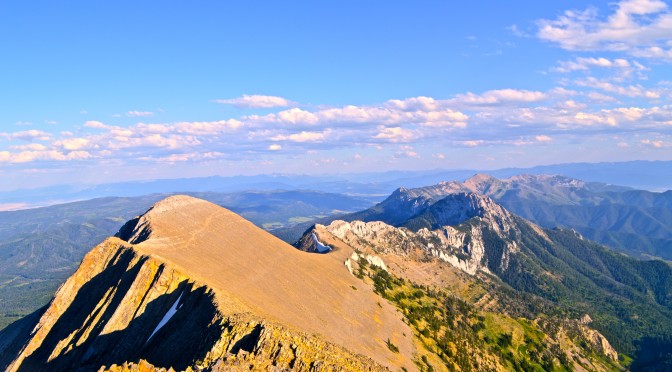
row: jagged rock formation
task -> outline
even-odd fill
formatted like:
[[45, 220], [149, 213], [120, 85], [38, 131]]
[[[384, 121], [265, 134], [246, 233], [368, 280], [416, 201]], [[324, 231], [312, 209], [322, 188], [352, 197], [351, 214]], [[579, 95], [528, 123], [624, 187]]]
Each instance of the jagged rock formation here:
[[394, 226], [400, 226], [409, 219], [451, 194], [470, 193], [486, 195], [513, 213], [548, 228], [559, 227], [573, 228], [586, 237], [636, 257], [645, 258], [657, 257], [672, 259], [672, 191], [657, 193], [598, 183], [583, 181], [559, 175], [519, 175], [504, 179], [498, 179], [486, 174], [477, 174], [463, 182], [449, 181], [412, 189], [400, 188], [379, 204], [367, 210], [340, 217], [345, 220], [384, 221]]
[[[559, 326], [557, 321], [547, 333], [560, 346], [566, 337], [560, 331], [570, 329], [596, 352], [612, 361], [617, 360], [618, 351], [632, 355], [637, 352], [637, 343], [652, 337], [663, 343], [672, 332], [672, 302], [669, 295], [672, 284], [672, 267], [661, 261], [640, 261], [623, 256], [591, 242], [572, 229], [545, 229], [510, 213], [487, 196], [457, 191], [455, 183], [443, 183], [433, 187], [411, 190], [399, 190], [375, 207], [348, 217], [348, 221], [335, 221], [327, 225], [318, 225], [309, 233], [318, 235], [337, 250], [344, 246], [352, 247], [364, 255], [379, 255], [394, 274], [410, 279], [419, 278], [431, 284], [431, 274], [423, 273], [425, 263], [432, 265], [436, 277], [442, 277], [433, 261], [446, 262], [482, 282], [489, 283], [485, 294], [474, 300], [479, 307], [493, 309], [514, 315], [518, 312], [532, 320], [549, 313], [561, 313], [557, 319], [570, 322]], [[485, 193], [506, 188], [484, 175], [471, 180], [471, 188]], [[497, 292], [507, 292], [532, 305], [525, 308], [518, 303], [507, 302]], [[559, 177], [550, 179], [557, 187], [576, 188], [577, 182]], [[353, 259], [345, 262], [353, 275], [362, 275], [361, 266]], [[381, 220], [368, 222], [352, 220], [357, 215]], [[589, 327], [585, 325], [586, 313], [593, 319]], [[404, 206], [412, 211], [395, 213]], [[646, 324], [658, 324], [655, 330]], [[579, 353], [568, 353], [579, 359]], [[449, 195], [440, 195], [448, 190]]]
[[[487, 226], [503, 240], [516, 226], [515, 217], [485, 196], [475, 194], [459, 193], [450, 195], [425, 209], [403, 223], [403, 227], [397, 228], [380, 221], [368, 222], [357, 221], [349, 222], [338, 220], [327, 226], [316, 225], [317, 234], [323, 229], [354, 247], [364, 244], [375, 248], [376, 252], [391, 253], [404, 256], [411, 255], [418, 259], [425, 255], [436, 257], [457, 267], [472, 275], [479, 271], [490, 273], [489, 266], [498, 266], [502, 269], [507, 269], [510, 255], [517, 252], [518, 248], [515, 241], [507, 241], [506, 246], [498, 257], [490, 257], [491, 263], [486, 255], [482, 226]], [[467, 224], [458, 229], [454, 227], [474, 218], [479, 224]], [[310, 246], [306, 247], [300, 245], [299, 249], [314, 251]], [[314, 232], [305, 236], [315, 235]]]
[[[155, 368], [233, 370], [237, 369], [350, 370], [354, 371], [411, 368], [414, 350], [410, 330], [392, 306], [379, 300], [369, 287], [351, 275], [343, 263], [353, 252], [345, 249], [326, 255], [313, 255], [298, 251], [229, 211], [199, 199], [177, 195], [158, 203], [144, 215], [127, 223], [115, 237], [109, 238], [87, 254], [76, 273], [62, 286], [29, 335], [14, 335], [13, 343], [23, 345], [8, 367], [10, 371], [96, 369], [125, 370]], [[399, 352], [392, 352], [386, 344], [387, 339], [395, 343]]]

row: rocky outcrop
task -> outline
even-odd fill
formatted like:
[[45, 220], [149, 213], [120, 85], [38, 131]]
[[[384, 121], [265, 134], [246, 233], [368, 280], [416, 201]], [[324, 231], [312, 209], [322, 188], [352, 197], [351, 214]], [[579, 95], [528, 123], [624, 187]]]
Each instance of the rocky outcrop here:
[[478, 218], [487, 224], [496, 231], [504, 233], [511, 229], [514, 224], [513, 217], [511, 214], [490, 198], [486, 196], [472, 193], [455, 193], [447, 196], [436, 202], [422, 212], [405, 222], [401, 225], [415, 231], [425, 227], [431, 230], [447, 226], [457, 226], [473, 218]]
[[309, 233], [304, 234], [301, 239], [294, 244], [296, 248], [302, 251], [310, 253], [329, 253], [333, 248], [321, 242], [317, 232], [312, 228]]
[[371, 250], [377, 253], [401, 255], [421, 259], [425, 257], [433, 257], [449, 263], [474, 276], [479, 271], [490, 273], [492, 265], [497, 266], [502, 270], [507, 270], [511, 255], [517, 253], [519, 249], [515, 241], [504, 240], [505, 247], [494, 263], [489, 263], [483, 236], [484, 227], [502, 237], [516, 226], [507, 211], [503, 214], [507, 219], [499, 218], [495, 215], [476, 216], [474, 222], [457, 227], [447, 226], [434, 230], [422, 228], [415, 232], [405, 228], [397, 228], [379, 221], [373, 222], [367, 222], [357, 221], [349, 222], [338, 220], [327, 226], [317, 224], [314, 229], [319, 233], [325, 231], [340, 239], [352, 247], [361, 250]]

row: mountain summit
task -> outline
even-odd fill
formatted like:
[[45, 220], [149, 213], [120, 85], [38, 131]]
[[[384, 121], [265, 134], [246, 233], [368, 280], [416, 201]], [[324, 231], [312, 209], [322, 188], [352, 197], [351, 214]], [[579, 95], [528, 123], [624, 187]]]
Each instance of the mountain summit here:
[[[337, 370], [366, 370], [412, 368], [412, 333], [392, 306], [381, 302], [369, 287], [349, 273], [343, 263], [352, 251], [340, 250], [327, 255], [315, 255], [298, 251], [232, 212], [208, 202], [187, 196], [174, 196], [157, 203], [145, 214], [128, 222], [115, 237], [109, 238], [87, 254], [76, 273], [61, 287], [29, 335], [17, 331], [13, 344], [23, 344], [22, 350], [10, 359], [9, 370], [65, 370], [77, 365], [88, 370], [128, 363], [146, 363], [162, 368], [266, 369], [271, 367], [306, 370], [320, 367]], [[395, 344], [395, 353], [389, 346]]]

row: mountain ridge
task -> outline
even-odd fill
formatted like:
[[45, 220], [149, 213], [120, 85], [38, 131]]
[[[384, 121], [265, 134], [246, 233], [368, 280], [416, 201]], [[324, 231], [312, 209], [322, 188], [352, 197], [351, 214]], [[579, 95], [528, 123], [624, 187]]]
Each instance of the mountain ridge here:
[[[302, 353], [313, 358], [325, 358], [327, 365], [339, 365], [338, 358], [351, 359], [354, 367], [378, 369], [381, 365], [411, 367], [412, 346], [407, 327], [390, 305], [380, 304], [369, 288], [352, 276], [343, 265], [347, 250], [331, 255], [313, 255], [298, 251], [230, 211], [205, 201], [185, 196], [175, 196], [159, 202], [144, 215], [130, 222], [117, 236], [108, 239], [89, 253], [76, 273], [63, 285], [39, 322], [34, 335], [11, 365], [10, 370], [50, 366], [57, 369], [73, 363], [119, 362], [146, 359], [165, 366], [174, 363], [182, 367], [243, 360], [243, 365], [263, 365], [271, 360], [272, 350], [287, 352], [295, 330], [301, 331], [294, 342]], [[202, 321], [191, 328], [202, 329], [209, 342], [191, 356], [195, 360], [173, 360], [170, 345], [161, 342], [162, 337], [152, 337], [151, 330], [171, 306], [177, 307], [176, 319], [187, 310], [206, 312], [192, 322]], [[119, 359], [111, 360], [100, 353], [118, 336], [141, 351], [129, 350], [117, 352]], [[168, 322], [164, 329], [175, 332], [171, 340], [180, 335], [193, 339], [188, 328]], [[331, 360], [309, 345], [316, 342], [335, 354]], [[260, 347], [261, 361], [252, 355], [259, 340], [268, 340], [268, 349]], [[145, 343], [162, 352], [153, 352], [140, 344], [137, 337], [145, 337]], [[393, 353], [384, 343], [392, 339], [400, 353]], [[271, 341], [269, 333], [282, 335], [277, 341], [287, 342], [284, 346]], [[89, 315], [79, 312], [78, 308], [90, 308]], [[241, 342], [250, 344], [243, 349], [234, 347]], [[226, 357], [227, 353], [238, 354], [238, 359]], [[129, 334], [128, 329], [135, 329], [139, 335]], [[309, 362], [300, 369], [311, 368]], [[354, 350], [352, 356], [343, 350]], [[125, 354], [131, 360], [122, 360]]]
[[[594, 325], [622, 352], [635, 353], [637, 340], [647, 335], [661, 337], [672, 334], [672, 265], [659, 260], [639, 261], [617, 253], [589, 241], [575, 231], [566, 229], [544, 229], [508, 212], [499, 213], [495, 203], [487, 196], [460, 193], [444, 196], [448, 203], [442, 203], [444, 197], [428, 194], [426, 189], [410, 194], [407, 199], [425, 202], [433, 199], [424, 210], [415, 212], [406, 222], [399, 222], [396, 215], [386, 222], [384, 212], [374, 216], [383, 220], [364, 222], [355, 220], [351, 214], [346, 221], [336, 221], [328, 225], [315, 225], [315, 231], [326, 230], [350, 245], [372, 249], [374, 253], [394, 254], [404, 257], [421, 252], [419, 259], [441, 260], [471, 275], [481, 273], [494, 276], [517, 291], [543, 297], [578, 318], [589, 313]], [[492, 204], [489, 208], [471, 208], [477, 212], [470, 215], [456, 214], [464, 218], [442, 220], [436, 216], [455, 214], [453, 201], [469, 197]], [[395, 210], [389, 207], [404, 199], [404, 195], [393, 195], [371, 210], [377, 212]], [[443, 190], [453, 186], [444, 184], [433, 188]], [[371, 217], [366, 211], [355, 215]], [[441, 222], [456, 223], [446, 225]]]
[[657, 193], [585, 181], [557, 175], [519, 175], [504, 179], [498, 179], [486, 174], [477, 174], [464, 181], [444, 181], [434, 185], [415, 188], [400, 188], [383, 201], [368, 209], [341, 217], [341, 219], [366, 221], [381, 220], [397, 226], [450, 194], [467, 192], [486, 195], [510, 211], [547, 228], [560, 227], [575, 229], [588, 238], [639, 258], [661, 257], [672, 261], [672, 190], [662, 193]]

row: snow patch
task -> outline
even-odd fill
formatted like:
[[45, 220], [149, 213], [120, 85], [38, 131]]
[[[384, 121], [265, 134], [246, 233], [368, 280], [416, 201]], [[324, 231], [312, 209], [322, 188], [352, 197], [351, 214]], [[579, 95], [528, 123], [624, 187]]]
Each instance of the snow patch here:
[[178, 304], [183, 294], [183, 291], [178, 298], [167, 312], [159, 323], [154, 330], [148, 339], [147, 342], [149, 342], [156, 332], [164, 326], [172, 317], [177, 312], [178, 308]]
[[320, 242], [317, 237], [315, 233], [313, 231], [312, 236], [313, 240], [316, 245], [316, 248], [319, 253], [324, 253], [328, 252], [332, 250], [332, 248]]

